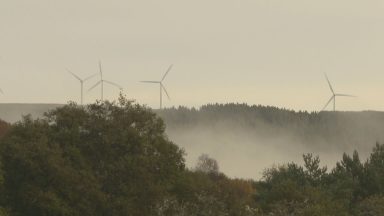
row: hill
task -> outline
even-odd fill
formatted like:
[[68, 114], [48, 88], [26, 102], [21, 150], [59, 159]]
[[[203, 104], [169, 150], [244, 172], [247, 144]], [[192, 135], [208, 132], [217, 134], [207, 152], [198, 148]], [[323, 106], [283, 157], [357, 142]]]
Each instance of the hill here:
[[[301, 164], [301, 155], [308, 152], [319, 155], [325, 165], [333, 166], [343, 152], [351, 153], [355, 148], [363, 158], [367, 156], [376, 142], [384, 143], [384, 112], [369, 111], [357, 112], [297, 112], [290, 110], [267, 106], [240, 104], [209, 104], [198, 109], [182, 107], [165, 109], [156, 111], [165, 121], [169, 138], [177, 144], [185, 149], [187, 154], [187, 165], [194, 166], [198, 157], [205, 152], [217, 160], [222, 171], [230, 176], [236, 177], [259, 178], [264, 168], [292, 161]], [[63, 105], [57, 104], [0, 104], [0, 118], [11, 123], [20, 120], [22, 115], [30, 114], [35, 118], [42, 116], [44, 112]]]
[[[350, 153], [354, 150], [358, 150], [362, 158], [366, 158], [377, 142], [384, 143], [384, 112], [369, 111], [357, 112], [297, 112], [290, 110], [267, 106], [240, 104], [211, 104], [203, 106], [199, 109], [190, 109], [183, 107], [166, 109], [158, 112], [166, 122], [168, 135], [174, 141], [186, 149], [187, 154], [187, 161], [191, 167], [199, 155], [203, 153], [207, 153], [218, 160], [224, 172], [231, 176], [259, 178], [264, 168], [291, 161], [300, 163], [302, 153], [313, 153], [320, 156], [324, 165], [333, 166], [343, 152]], [[258, 175], [249, 175], [249, 169], [257, 170]]]

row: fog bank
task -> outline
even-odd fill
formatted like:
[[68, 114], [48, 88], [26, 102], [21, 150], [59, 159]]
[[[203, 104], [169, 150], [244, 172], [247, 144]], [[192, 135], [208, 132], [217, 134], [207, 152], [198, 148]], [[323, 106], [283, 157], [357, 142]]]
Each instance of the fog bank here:
[[272, 166], [292, 162], [302, 164], [302, 155], [306, 153], [312, 153], [320, 156], [322, 165], [326, 166], [330, 169], [341, 159], [343, 153], [352, 154], [354, 150], [358, 151], [363, 161], [367, 157], [376, 143], [384, 141], [384, 112], [327, 112], [317, 113], [295, 112], [287, 110], [269, 107], [229, 104], [231, 105], [208, 105], [198, 110], [182, 108], [164, 110], [158, 113], [164, 118], [167, 125], [167, 133], [170, 139], [181, 147], [185, 149], [187, 165], [192, 168], [201, 154], [206, 153], [217, 160], [221, 171], [231, 177], [235, 177], [259, 179], [262, 175], [263, 170]]

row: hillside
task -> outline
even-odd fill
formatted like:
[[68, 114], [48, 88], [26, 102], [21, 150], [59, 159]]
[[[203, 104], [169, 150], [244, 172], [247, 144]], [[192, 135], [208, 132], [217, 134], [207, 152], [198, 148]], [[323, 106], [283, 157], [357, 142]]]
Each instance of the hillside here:
[[[300, 163], [302, 153], [313, 153], [321, 156], [324, 165], [333, 166], [343, 152], [350, 153], [354, 150], [358, 150], [363, 159], [367, 156], [376, 142], [384, 143], [384, 112], [369, 111], [359, 112], [324, 112], [316, 113], [300, 112], [272, 107], [241, 104], [213, 104], [203, 106], [199, 110], [182, 107], [163, 110], [158, 114], [164, 118], [167, 126], [167, 133], [171, 139], [186, 149], [188, 165], [192, 166], [200, 154], [207, 153], [218, 160], [223, 171], [231, 176], [259, 178], [265, 167], [292, 161]], [[255, 170], [257, 174], [252, 176], [248, 175], [250, 169]]]
[[168, 129], [173, 130], [183, 130], [192, 129], [198, 127], [203, 127], [215, 129], [248, 130], [252, 131], [252, 134], [269, 137], [284, 133], [298, 138], [309, 145], [314, 146], [316, 142], [322, 141], [329, 145], [331, 149], [337, 142], [339, 147], [346, 147], [352, 144], [363, 144], [363, 142], [384, 142], [384, 112], [371, 111], [355, 112], [296, 112], [291, 110], [281, 109], [276, 107], [256, 106], [251, 106], [244, 104], [216, 104], [203, 106], [199, 110], [182, 107], [166, 109], [157, 113], [166, 121]]
[[[298, 112], [274, 107], [239, 104], [213, 104], [203, 106], [199, 109], [191, 109], [183, 107], [165, 109], [157, 112], [164, 120], [167, 126], [167, 133], [170, 139], [180, 146], [184, 148], [187, 154], [187, 165], [194, 166], [199, 155], [206, 153], [218, 160], [221, 170], [230, 176], [259, 178], [264, 168], [291, 161], [301, 163], [301, 154], [309, 152], [320, 155], [324, 164], [330, 166], [335, 164], [343, 152], [351, 153], [355, 149], [359, 151], [360, 155], [365, 158], [376, 142], [384, 143], [384, 112], [367, 111], [361, 112], [324, 112], [318, 113]], [[30, 114], [35, 118], [42, 116], [44, 112], [62, 105], [60, 104], [0, 104], [0, 118], [11, 123], [20, 120], [22, 115]]]

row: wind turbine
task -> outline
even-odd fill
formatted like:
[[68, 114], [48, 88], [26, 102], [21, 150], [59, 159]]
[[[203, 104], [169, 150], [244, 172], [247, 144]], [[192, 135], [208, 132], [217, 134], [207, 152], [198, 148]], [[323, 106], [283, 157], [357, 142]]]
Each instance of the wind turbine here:
[[327, 75], [328, 74], [324, 74], [329, 85], [329, 87], [332, 93], [332, 96], [331, 97], [322, 110], [323, 111], [331, 102], [333, 99], [333, 111], [337, 110], [336, 109], [336, 97], [357, 97], [353, 95], [344, 94], [340, 94], [336, 93], [335, 92], [331, 84]]
[[113, 82], [106, 80], [103, 79], [103, 75], [102, 70], [101, 61], [99, 61], [99, 67], [100, 77], [100, 81], [98, 82], [93, 86], [89, 89], [87, 90], [90, 91], [99, 85], [101, 85], [101, 101], [103, 101], [104, 95], [104, 83], [106, 83], [114, 86], [118, 88], [122, 91], [123, 88], [117, 84]]
[[159, 84], [160, 90], [160, 109], [162, 109], [162, 102], [163, 94], [162, 96], [163, 89], [166, 94], [169, 100], [170, 100], [170, 97], [164, 85], [163, 86], [163, 82], [170, 71], [172, 69], [173, 65], [170, 65], [168, 69], [165, 73], [160, 81], [142, 81], [140, 82], [146, 83], [150, 83]]
[[81, 105], [83, 105], [83, 86], [84, 82], [85, 82], [97, 75], [98, 74], [94, 74], [83, 79], [82, 80], [79, 76], [72, 72], [68, 69], [66, 69], [68, 73], [69, 73], [73, 76], [80, 81], [81, 89]]

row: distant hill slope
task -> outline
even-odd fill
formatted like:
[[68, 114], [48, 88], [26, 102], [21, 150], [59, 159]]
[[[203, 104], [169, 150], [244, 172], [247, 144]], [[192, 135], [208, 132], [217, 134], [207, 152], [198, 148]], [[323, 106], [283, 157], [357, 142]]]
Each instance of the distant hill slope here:
[[384, 142], [384, 112], [373, 111], [351, 112], [297, 112], [290, 110], [273, 107], [256, 105], [250, 106], [246, 104], [214, 104], [202, 106], [200, 109], [190, 109], [183, 107], [175, 108], [171, 108], [159, 111], [158, 114], [166, 121], [168, 129], [176, 130], [200, 127], [220, 129], [241, 130], [249, 130], [254, 134], [261, 136], [275, 136], [282, 133], [299, 138], [304, 142], [313, 143], [320, 140], [329, 144], [338, 143], [338, 146], [356, 144], [364, 142], [372, 143], [379, 142]]
[[[351, 153], [354, 149], [358, 150], [363, 158], [369, 153], [376, 142], [384, 143], [384, 112], [369, 111], [359, 112], [323, 112], [317, 113], [299, 112], [275, 107], [241, 104], [213, 104], [203, 106], [199, 109], [191, 109], [183, 107], [160, 110], [155, 110], [164, 120], [167, 126], [167, 133], [170, 139], [187, 151], [187, 164], [192, 167], [201, 153], [207, 153], [218, 160], [223, 172], [231, 176], [257, 178], [261, 176], [262, 169], [272, 165], [291, 161], [300, 162], [302, 153], [311, 152], [320, 155], [324, 164], [334, 164], [343, 152]], [[0, 119], [13, 123], [21, 119], [22, 115], [31, 114], [34, 118], [41, 117], [45, 112], [63, 105], [61, 104], [0, 104]]]
[[[334, 164], [340, 158], [337, 156], [345, 152], [350, 153], [356, 149], [361, 153], [362, 158], [366, 157], [376, 142], [384, 143], [384, 112], [369, 111], [357, 112], [300, 112], [272, 107], [256, 105], [252, 106], [245, 104], [213, 104], [203, 106], [199, 109], [190, 109], [183, 107], [165, 109], [157, 112], [165, 121], [167, 125], [167, 133], [172, 140], [186, 149], [188, 165], [192, 166], [199, 154], [207, 153], [217, 159], [226, 173], [232, 176], [259, 178], [263, 168], [279, 163], [293, 161], [302, 162], [301, 154], [309, 152], [320, 155], [324, 165]], [[249, 174], [250, 168], [256, 171]]]
[[11, 103], [7, 104], [0, 104], [0, 119], [4, 120], [11, 123], [21, 120], [22, 116], [24, 115], [31, 114], [33, 118], [37, 118], [42, 116], [45, 112], [63, 105], [61, 104], [34, 104]]

